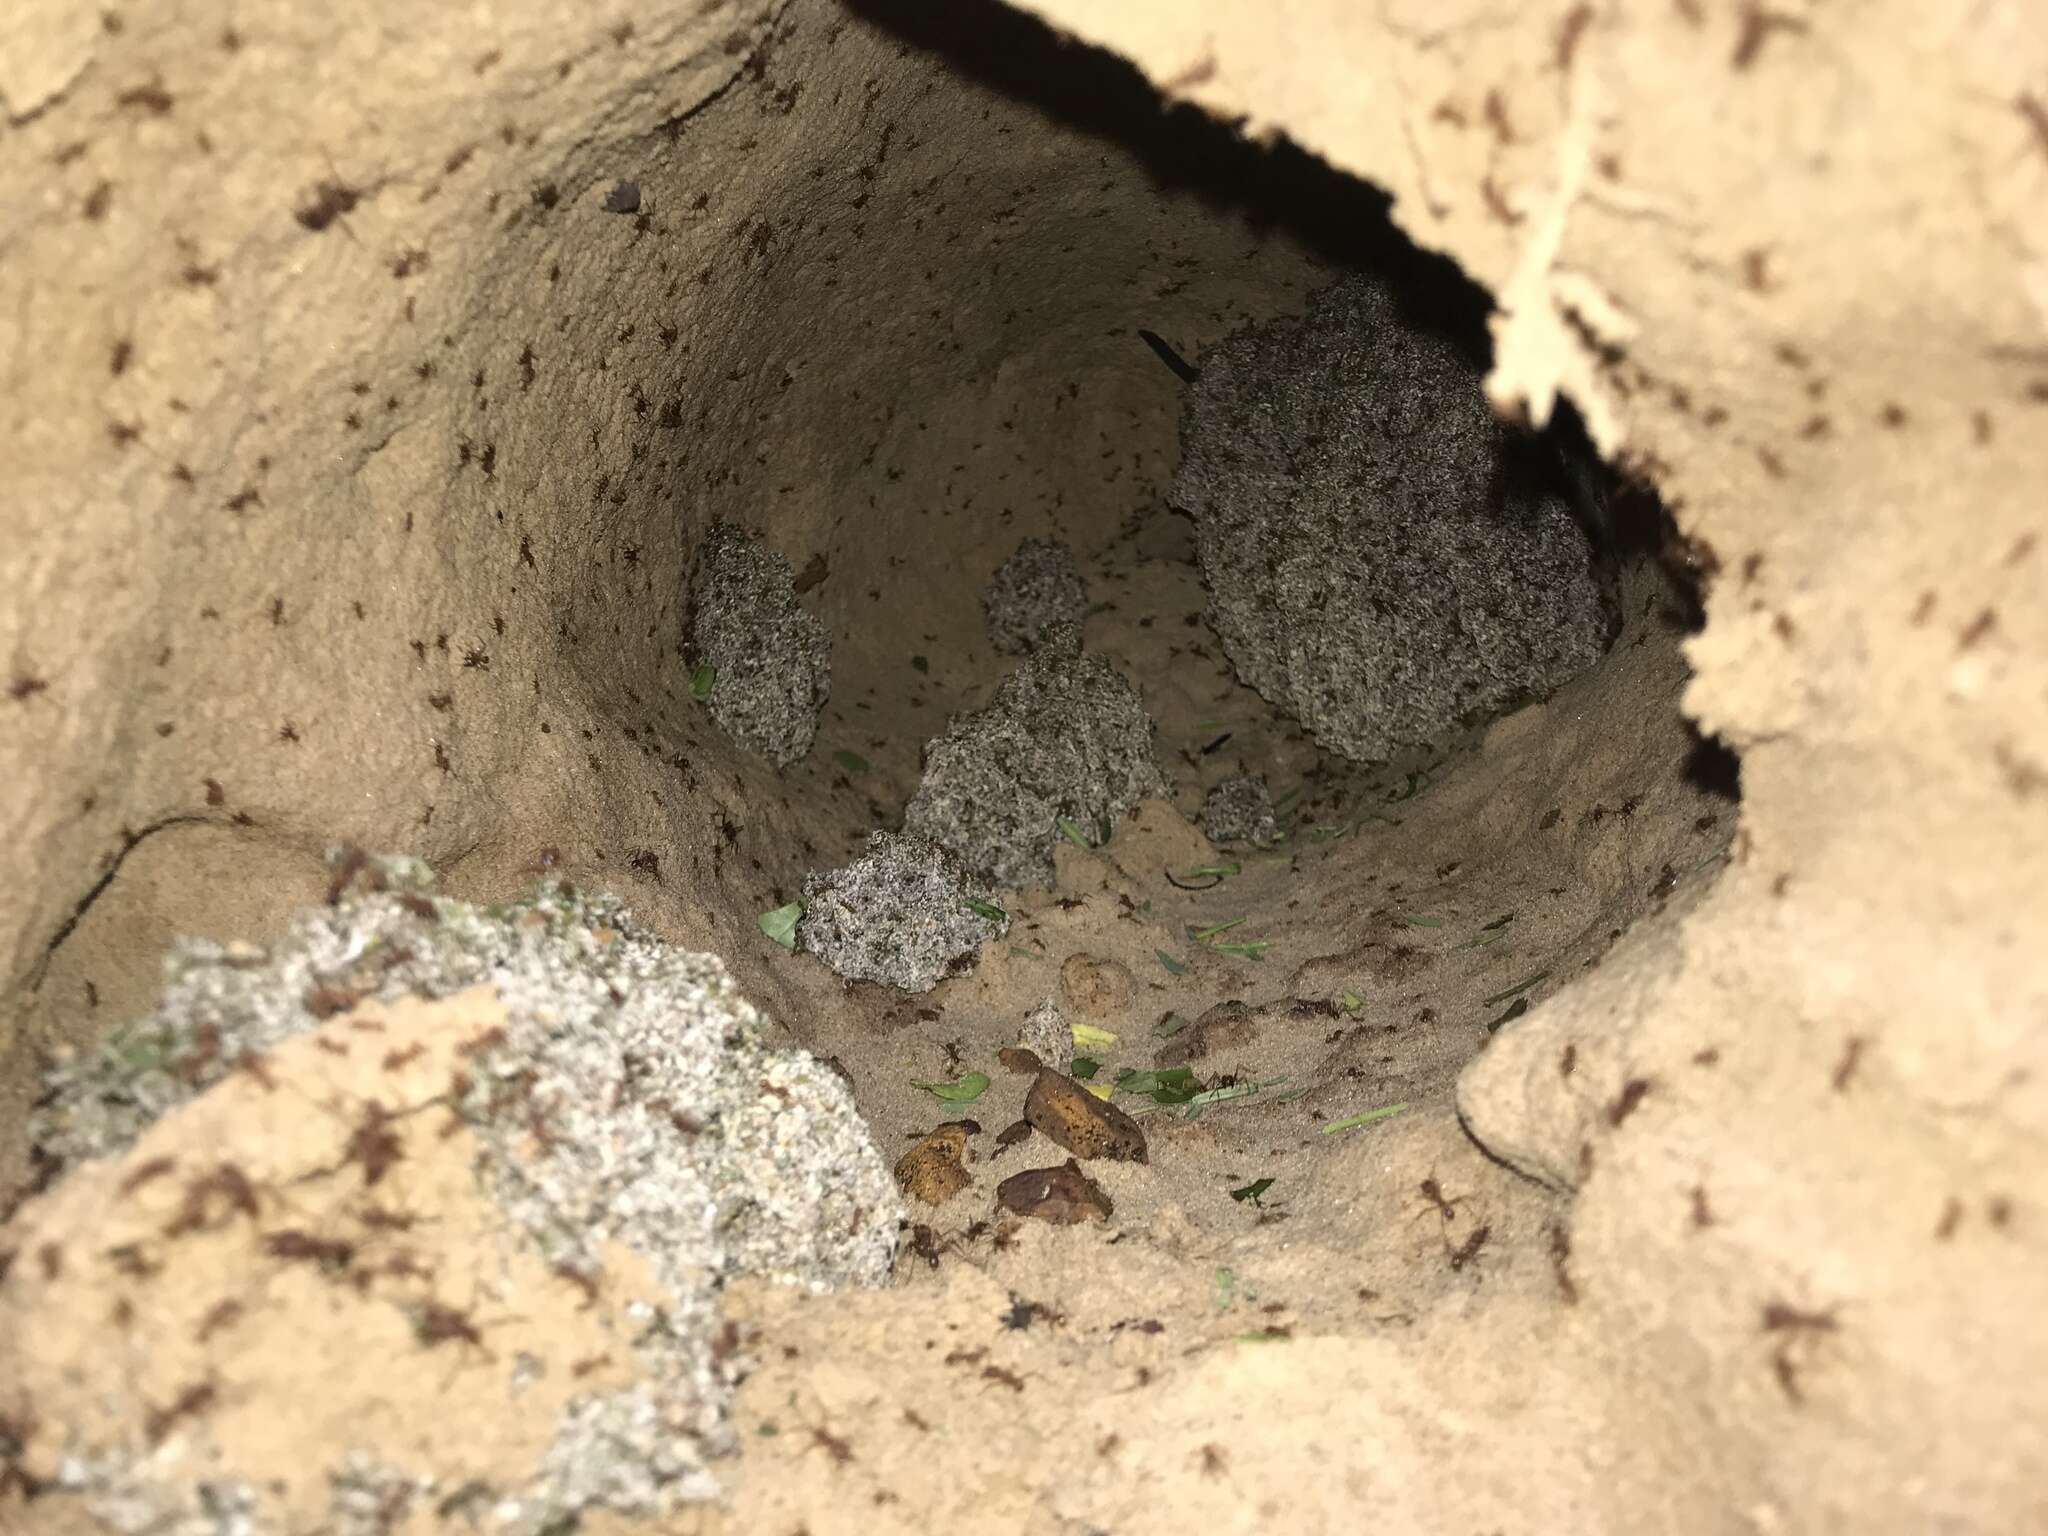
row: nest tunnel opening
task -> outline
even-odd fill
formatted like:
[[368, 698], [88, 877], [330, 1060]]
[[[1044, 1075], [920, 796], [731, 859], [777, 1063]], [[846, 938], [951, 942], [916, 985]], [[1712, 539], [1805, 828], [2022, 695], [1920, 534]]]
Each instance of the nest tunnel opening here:
[[[435, 862], [458, 892], [494, 895], [542, 860], [623, 893], [674, 942], [719, 953], [802, 1045], [850, 1060], [860, 1103], [884, 1145], [932, 1119], [925, 1082], [992, 1055], [1045, 996], [1120, 1033], [1123, 1068], [1175, 1060], [1220, 1086], [1289, 1076], [1284, 1123], [1239, 1117], [1253, 1136], [1294, 1133], [1365, 1107], [1441, 1095], [1494, 1031], [1595, 963], [1634, 920], [1699, 900], [1734, 834], [1737, 765], [1682, 718], [1683, 636], [1699, 624], [1702, 580], [1651, 487], [1598, 460], [1567, 408], [1541, 438], [1511, 438], [1510, 476], [1550, 478], [1588, 524], [1613, 614], [1603, 659], [1544, 702], [1364, 762], [1341, 756], [1244, 680], [1215, 634], [1195, 528], [1173, 491], [1190, 372], [1232, 335], [1298, 318], [1347, 274], [1370, 274], [1401, 323], [1436, 338], [1478, 378], [1487, 364], [1488, 295], [1393, 227], [1385, 195], [1284, 142], [1266, 145], [1159, 95], [1132, 67], [1004, 8], [803, 1], [785, 8], [730, 90], [644, 135], [584, 137], [508, 215], [474, 276], [475, 340], [448, 345], [448, 518], [425, 513], [392, 586], [421, 596], [408, 666], [445, 650], [461, 678], [511, 679], [525, 701], [476, 726], [430, 691], [431, 766], [370, 764], [363, 823], [295, 826], [272, 842], [170, 847], [185, 823], [170, 819], [52, 948], [45, 997], [83, 995], [104, 1012], [39, 1036], [88, 1039], [153, 994], [161, 908], [191, 912], [190, 889], [318, 892], [305, 847], [333, 841], [395, 844]], [[1089, 850], [1061, 841], [1054, 882], [1001, 897], [1015, 922], [973, 969], [926, 996], [852, 982], [766, 941], [755, 921], [900, 819], [948, 717], [981, 707], [1017, 663], [991, 646], [981, 600], [993, 571], [1027, 538], [1069, 545], [1091, 594], [1082, 641], [1137, 686], [1170, 788]], [[708, 530], [736, 524], [783, 557], [831, 641], [832, 683], [810, 751], [784, 769], [731, 740], [691, 694], [689, 572]], [[554, 818], [508, 831], [485, 804], [412, 814], [412, 787], [450, 779], [455, 769], [520, 762]], [[1198, 830], [1204, 793], [1238, 774], [1264, 775], [1281, 801], [1289, 839], [1241, 858]], [[448, 584], [470, 578], [453, 511], [499, 531], [510, 581], [484, 629], [433, 638]], [[234, 940], [260, 915], [246, 900], [207, 932]], [[120, 933], [124, 892], [152, 921]], [[262, 879], [207, 881], [262, 858]], [[422, 367], [394, 342], [393, 372]]]
[[[1593, 965], [1638, 917], [1691, 906], [1709, 887], [1735, 831], [1738, 765], [1682, 718], [1683, 637], [1701, 623], [1705, 579], [1650, 484], [1598, 458], [1568, 404], [1544, 432], [1507, 438], [1501, 474], [1564, 499], [1586, 531], [1608, 612], [1602, 659], [1530, 709], [1502, 710], [1368, 762], [1345, 758], [1244, 682], [1216, 633], [1192, 523], [1172, 492], [1190, 375], [1225, 337], [1292, 317], [1349, 274], [1369, 274], [1402, 324], [1434, 338], [1479, 379], [1488, 365], [1488, 294], [1394, 228], [1385, 195], [1283, 142], [1264, 146], [1186, 106], [1170, 106], [1129, 66], [996, 5], [945, 11], [865, 0], [847, 13], [878, 70], [839, 150], [737, 217], [734, 249], [695, 275], [715, 322], [668, 349], [669, 371], [632, 395], [634, 413], [690, 438], [593, 482], [599, 576], [647, 595], [637, 608], [596, 587], [565, 600], [570, 660], [617, 721], [644, 730], [692, 788], [723, 800], [722, 843], [672, 849], [661, 869], [704, 884], [742, 981], [774, 998], [799, 1039], [822, 1054], [880, 1034], [896, 1060], [888, 1082], [855, 1072], [860, 1099], [885, 1145], [932, 1119], [918, 1081], [945, 1078], [1011, 1042], [1031, 1003], [1052, 996], [1126, 1036], [1119, 1068], [1200, 1062], [1203, 1080], [1225, 1086], [1284, 1074], [1301, 1130], [1367, 1106], [1440, 1096], [1492, 1034]], [[926, 996], [833, 976], [808, 955], [763, 944], [754, 919], [799, 899], [807, 875], [847, 863], [871, 830], [897, 828], [946, 721], [982, 706], [1017, 663], [990, 644], [982, 597], [997, 566], [1027, 539], [1071, 547], [1090, 594], [1082, 641], [1136, 684], [1155, 729], [1172, 805], [1142, 808], [1097, 851], [1061, 843], [1050, 886], [999, 893], [1016, 926], [968, 972]], [[710, 528], [731, 523], [787, 562], [800, 601], [830, 636], [831, 683], [809, 751], [782, 769], [726, 736], [692, 694], [690, 567]], [[1263, 775], [1281, 799], [1288, 840], [1249, 859], [1209, 846], [1198, 829], [1204, 792], [1236, 775]], [[663, 185], [653, 142], [635, 186], [658, 207], [690, 204], [687, 185]], [[611, 269], [582, 278], [591, 301], [614, 307], [633, 284]], [[1276, 1045], [1306, 1069], [1268, 1073], [1258, 1056]], [[979, 148], [945, 126], [974, 122]]]

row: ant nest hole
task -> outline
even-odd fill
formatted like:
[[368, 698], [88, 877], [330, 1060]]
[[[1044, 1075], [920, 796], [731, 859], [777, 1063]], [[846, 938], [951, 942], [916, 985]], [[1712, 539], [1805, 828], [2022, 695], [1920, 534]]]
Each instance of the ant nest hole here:
[[[639, 1513], [714, 1495], [735, 1450], [850, 1473], [869, 1453], [848, 1424], [732, 1394], [787, 1367], [758, 1333], [803, 1326], [758, 1297], [720, 1314], [727, 1279], [943, 1288], [959, 1265], [997, 1274], [1012, 1306], [951, 1365], [994, 1401], [1022, 1398], [1039, 1363], [973, 1351], [1049, 1330], [1284, 1339], [1303, 1318], [1333, 1332], [1378, 1330], [1526, 1260], [1541, 1286], [1573, 1286], [1555, 1204], [1580, 1148], [1492, 1147], [1534, 1183], [1477, 1154], [1455, 1113], [1460, 1076], [1493, 1042], [1632, 944], [1664, 944], [1711, 887], [1737, 834], [1736, 762], [1679, 711], [1706, 576], [1647, 481], [1600, 458], [1566, 406], [1540, 433], [1500, 420], [1486, 402], [1488, 294], [1393, 231], [1382, 194], [1285, 145], [1260, 146], [1016, 16], [799, 0], [736, 39], [737, 85], [665, 120], [545, 148], [513, 131], [487, 203], [461, 204], [485, 151], [450, 141], [417, 242], [376, 277], [393, 338], [306, 389], [334, 419], [274, 423], [276, 468], [347, 458], [363, 547], [341, 561], [338, 528], [305, 526], [256, 631], [331, 623], [344, 645], [294, 650], [233, 706], [254, 748], [188, 775], [203, 800], [129, 837], [49, 951], [36, 1016], [45, 1056], [36, 1184], [52, 1198], [230, 1088], [257, 1108], [297, 1043], [377, 1055], [394, 1084], [333, 1124], [333, 1161], [365, 1201], [319, 1232], [304, 1213], [258, 1257], [336, 1292], [464, 1392], [501, 1370], [564, 1416], [501, 1524], [537, 1532], [600, 1503]], [[453, 1290], [409, 1246], [440, 1124], [399, 1115], [428, 1103], [489, 1168], [512, 1258], [451, 1264]], [[295, 218], [323, 259], [372, 261], [404, 180], [336, 166]], [[1218, 1253], [1193, 1291], [1102, 1302], [1087, 1280], [1107, 1252], [1164, 1254], [1194, 1233]], [[504, 1274], [634, 1322], [557, 1369]], [[372, 1041], [386, 1008], [496, 981], [501, 1031]], [[53, 1478], [113, 1509], [184, 1512], [176, 1482], [106, 1449]], [[572, 1169], [603, 1103], [632, 1108], [636, 1159], [689, 1165], [680, 1190]], [[241, 1412], [218, 1369], [149, 1383], [159, 1442]], [[337, 1509], [423, 1495], [431, 1472], [393, 1445], [331, 1477]], [[1345, 1250], [1384, 1230], [1377, 1254], [1264, 1296], [1252, 1271], [1296, 1238]], [[662, 1413], [689, 1416], [690, 1455], [638, 1443], [600, 1489], [569, 1463]], [[271, 1209], [284, 1163], [192, 1218], [210, 1242]], [[694, 1066], [658, 1065], [657, 987], [709, 1053]], [[709, 1235], [689, 1223], [738, 1186], [766, 1217]], [[641, 1400], [618, 1374], [634, 1351], [689, 1389]], [[151, 967], [171, 927], [220, 941], [178, 951], [165, 1014]], [[192, 1200], [184, 1162], [116, 1191]], [[649, 1265], [625, 1300], [598, 1228]], [[291, 497], [251, 484], [240, 512], [293, 518]], [[314, 868], [304, 849], [331, 842], [377, 852]], [[775, 1136], [785, 1116], [805, 1116], [808, 1163]], [[832, 1230], [822, 1245], [787, 1229], [790, 1209]], [[1366, 1139], [1402, 1176], [1365, 1181]], [[611, 1396], [557, 1392], [581, 1368]], [[180, 1337], [233, 1332], [203, 1310]]]

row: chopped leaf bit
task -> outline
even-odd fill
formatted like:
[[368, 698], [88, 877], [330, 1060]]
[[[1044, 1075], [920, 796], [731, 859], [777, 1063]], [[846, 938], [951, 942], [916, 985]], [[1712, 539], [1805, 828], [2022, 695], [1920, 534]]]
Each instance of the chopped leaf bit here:
[[1163, 949], [1155, 949], [1155, 954], [1171, 975], [1185, 975], [1189, 971], [1189, 966], [1167, 954]]
[[833, 753], [834, 760], [851, 773], [865, 773], [871, 767], [866, 759], [857, 753], [847, 750], [838, 750]]
[[1104, 1048], [1114, 1045], [1119, 1038], [1116, 1033], [1085, 1023], [1070, 1024], [1070, 1031], [1076, 1046], [1088, 1048]]
[[1108, 1082], [1082, 1082], [1081, 1087], [1090, 1094], [1101, 1100], [1107, 1101], [1111, 1099], [1114, 1093], [1114, 1086]]
[[1363, 1007], [1363, 998], [1351, 991], [1345, 991], [1341, 996], [1341, 1004], [1347, 1012], [1357, 1012]]
[[1002, 907], [988, 902], [970, 898], [966, 903], [969, 910], [991, 922], [1000, 923], [1005, 922], [1008, 916]]
[[1287, 1082], [1285, 1075], [1249, 1082], [1245, 1082], [1195, 1093], [1187, 1101], [1191, 1113], [1211, 1104], [1254, 1095], [1266, 1089]]
[[913, 1086], [929, 1091], [942, 1100], [950, 1102], [968, 1102], [977, 1098], [989, 1087], [990, 1079], [986, 1074], [974, 1070], [951, 1082], [914, 1083]]
[[1273, 1177], [1263, 1177], [1229, 1192], [1234, 1201], [1242, 1202], [1249, 1201], [1255, 1205], [1263, 1205], [1260, 1196], [1275, 1183]]
[[1265, 952], [1271, 941], [1262, 940], [1236, 943], [1218, 943], [1212, 946], [1218, 952], [1236, 955], [1254, 960], [1263, 960]]
[[1095, 1078], [1100, 1069], [1100, 1063], [1096, 1059], [1076, 1056], [1073, 1060], [1070, 1067], [1069, 1075], [1077, 1080], [1086, 1081]]
[[1533, 975], [1515, 985], [1484, 999], [1482, 1006], [1491, 1007], [1529, 989], [1547, 978], [1550, 973], [1546, 970]]
[[690, 696], [695, 700], [702, 701], [710, 696], [715, 685], [716, 677], [716, 669], [708, 664], [697, 667], [690, 675]]
[[1205, 942], [1216, 935], [1239, 926], [1247, 920], [1245, 916], [1197, 930], [1193, 925], [1188, 925], [1188, 935], [1192, 941]]
[[1118, 1074], [1114, 1086], [1119, 1093], [1150, 1096], [1155, 1103], [1170, 1106], [1189, 1102], [1201, 1089], [1190, 1068], [1183, 1066], [1156, 1070], [1126, 1069]]
[[1328, 1123], [1321, 1128], [1322, 1134], [1329, 1134], [1361, 1126], [1405, 1111], [1409, 1106], [1406, 1102], [1364, 1112], [1360, 1114]]
[[1454, 946], [1454, 951], [1462, 951], [1491, 946], [1506, 937], [1506, 929], [1497, 927], [1480, 932]]
[[1439, 928], [1444, 926], [1444, 919], [1440, 917], [1417, 914], [1410, 914], [1405, 917], [1406, 922], [1410, 927], [1429, 928]]
[[1073, 843], [1083, 848], [1092, 848], [1096, 845], [1088, 837], [1083, 829], [1073, 821], [1065, 817], [1056, 818], [1058, 831]]
[[762, 913], [757, 922], [764, 935], [786, 948], [793, 949], [795, 945], [795, 929], [804, 912], [803, 904], [799, 901]]

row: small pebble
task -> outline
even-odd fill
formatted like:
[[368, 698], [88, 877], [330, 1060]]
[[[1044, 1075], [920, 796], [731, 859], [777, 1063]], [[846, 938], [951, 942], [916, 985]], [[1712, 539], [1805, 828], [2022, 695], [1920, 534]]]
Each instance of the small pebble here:
[[996, 1197], [1001, 1207], [1020, 1216], [1031, 1217], [1065, 1225], [1085, 1221], [1107, 1221], [1114, 1211], [1109, 1197], [1070, 1160], [1062, 1166], [1022, 1171], [999, 1184]]
[[1034, 1056], [1040, 1064], [1057, 1072], [1066, 1072], [1071, 1066], [1075, 1054], [1072, 1030], [1063, 1012], [1052, 998], [1046, 998], [1026, 1016], [1018, 1041], [1022, 1053]]

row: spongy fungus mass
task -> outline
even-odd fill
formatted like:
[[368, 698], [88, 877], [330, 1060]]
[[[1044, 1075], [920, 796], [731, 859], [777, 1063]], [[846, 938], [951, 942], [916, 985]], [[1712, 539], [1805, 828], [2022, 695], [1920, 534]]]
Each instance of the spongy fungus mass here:
[[948, 850], [968, 871], [1002, 889], [1052, 885], [1054, 842], [1064, 834], [1091, 843], [1106, 840], [1116, 823], [1141, 801], [1167, 788], [1153, 754], [1154, 727], [1137, 689], [1110, 661], [1082, 651], [1077, 630], [1062, 624], [998, 686], [987, 707], [951, 718], [945, 733], [928, 745], [920, 785], [905, 811], [905, 829]]
[[1600, 660], [1613, 622], [1586, 533], [1568, 500], [1523, 472], [1522, 444], [1488, 406], [1477, 371], [1445, 340], [1410, 327], [1384, 285], [1355, 275], [1318, 294], [1304, 315], [1248, 327], [1205, 351], [1184, 405], [1174, 503], [1193, 516], [1211, 620], [1240, 678], [1311, 731], [1322, 746], [1355, 760], [1385, 760], [1404, 747], [1431, 744], [1459, 725], [1547, 694]]
[[737, 741], [785, 768], [809, 752], [831, 684], [831, 644], [824, 625], [798, 602], [793, 572], [783, 555], [765, 548], [738, 526], [720, 522], [709, 529], [697, 551], [690, 579], [690, 664], [709, 687], [706, 702], [714, 721]]

